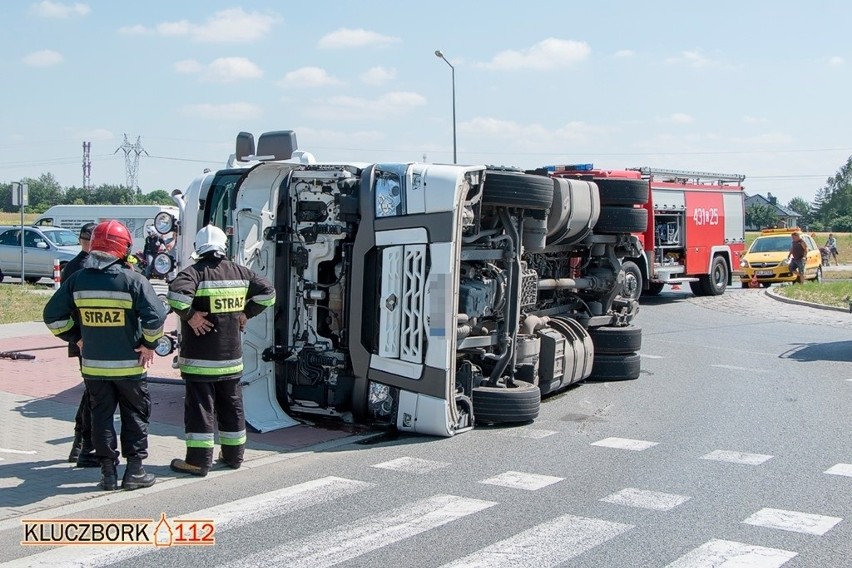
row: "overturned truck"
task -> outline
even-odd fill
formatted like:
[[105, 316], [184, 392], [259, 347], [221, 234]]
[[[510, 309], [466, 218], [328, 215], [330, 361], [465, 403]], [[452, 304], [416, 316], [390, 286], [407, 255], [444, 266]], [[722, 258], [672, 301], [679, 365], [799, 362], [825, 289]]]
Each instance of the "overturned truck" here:
[[244, 339], [244, 395], [248, 423], [262, 431], [287, 425], [281, 406], [293, 414], [353, 417], [356, 421], [389, 424], [403, 431], [450, 437], [478, 424], [524, 423], [537, 418], [542, 397], [589, 378], [632, 379], [638, 377], [641, 329], [631, 323], [639, 308], [636, 300], [622, 296], [621, 259], [642, 253], [634, 233], [645, 230], [646, 211], [636, 206], [647, 201], [647, 182], [602, 195], [594, 180], [553, 176], [547, 169], [526, 172], [511, 168], [417, 163], [319, 163], [309, 154], [297, 150], [293, 131], [261, 134], [256, 145], [251, 134], [241, 133], [227, 168], [196, 179], [185, 193], [176, 192], [175, 199], [181, 209], [181, 264], [188, 262], [196, 229], [211, 222], [229, 234], [230, 258], [272, 279], [277, 289], [277, 306], [249, 322]]

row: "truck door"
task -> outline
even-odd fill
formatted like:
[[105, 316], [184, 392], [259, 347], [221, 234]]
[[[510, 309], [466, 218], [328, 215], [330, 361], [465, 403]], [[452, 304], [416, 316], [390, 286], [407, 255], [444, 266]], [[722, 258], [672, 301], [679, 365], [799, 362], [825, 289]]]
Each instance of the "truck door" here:
[[724, 243], [723, 206], [719, 192], [695, 191], [686, 191], [686, 220], [687, 224], [686, 239], [687, 260], [686, 265], [686, 272], [690, 275], [709, 274], [712, 246]]
[[[282, 164], [268, 164], [252, 170], [239, 186], [233, 216], [232, 259], [236, 263], [247, 267], [274, 282], [275, 242], [265, 238], [266, 230], [274, 226], [278, 201], [279, 188], [292, 167]], [[243, 339], [243, 394], [246, 421], [260, 433], [297, 425], [296, 421], [286, 414], [277, 401], [274, 362], [262, 360], [262, 353], [274, 344], [274, 321], [275, 307], [263, 311], [259, 316], [249, 319]]]

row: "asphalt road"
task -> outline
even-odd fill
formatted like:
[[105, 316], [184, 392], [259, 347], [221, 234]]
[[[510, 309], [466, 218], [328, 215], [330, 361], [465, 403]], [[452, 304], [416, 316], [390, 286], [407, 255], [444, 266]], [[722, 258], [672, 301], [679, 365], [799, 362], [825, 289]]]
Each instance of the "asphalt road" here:
[[312, 453], [225, 476], [200, 480], [123, 500], [98, 499], [72, 517], [97, 518], [209, 518], [217, 522], [216, 544], [210, 547], [47, 549], [19, 547], [20, 528], [0, 531], [0, 560], [20, 560], [15, 565], [121, 565], [137, 567], [173, 565], [290, 566], [474, 566], [693, 567], [728, 566], [843, 567], [852, 559], [852, 443], [849, 417], [852, 404], [852, 340], [849, 335], [851, 314], [787, 305], [768, 298], [762, 290], [731, 289], [720, 298], [694, 298], [688, 293], [667, 292], [644, 303], [637, 321], [643, 326], [643, 373], [637, 381], [585, 384], [547, 400], [536, 423], [517, 428], [479, 428], [452, 439], [389, 436]]

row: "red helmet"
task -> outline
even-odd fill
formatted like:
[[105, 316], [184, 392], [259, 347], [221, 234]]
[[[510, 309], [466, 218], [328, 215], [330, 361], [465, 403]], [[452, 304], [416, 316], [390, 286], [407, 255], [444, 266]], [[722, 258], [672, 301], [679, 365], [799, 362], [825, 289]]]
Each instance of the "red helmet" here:
[[132, 238], [127, 228], [121, 222], [114, 220], [98, 223], [92, 232], [90, 250], [103, 252], [116, 257], [123, 260], [130, 252], [132, 245]]

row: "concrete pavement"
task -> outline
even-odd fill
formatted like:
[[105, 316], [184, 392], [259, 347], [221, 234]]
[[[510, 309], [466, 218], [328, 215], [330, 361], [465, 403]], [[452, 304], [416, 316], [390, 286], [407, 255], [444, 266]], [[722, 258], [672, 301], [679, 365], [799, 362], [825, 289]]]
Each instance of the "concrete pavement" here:
[[[76, 360], [68, 357], [66, 343], [54, 337], [40, 321], [0, 325], [0, 352], [19, 351], [35, 356], [34, 360], [13, 360], [0, 357], [0, 521], [11, 520], [47, 509], [109, 495], [95, 488], [100, 476], [98, 468], [75, 468], [67, 459], [73, 437], [74, 418], [82, 392], [82, 382]], [[152, 413], [149, 431], [149, 458], [145, 463], [146, 468], [158, 476], [157, 487], [177, 478], [187, 479], [170, 471], [168, 465], [172, 458], [184, 456], [183, 423], [184, 389], [177, 370], [171, 368], [171, 357], [157, 358], [149, 372]], [[264, 434], [249, 431], [244, 466], [282, 454], [303, 451], [346, 438], [361, 431], [353, 427], [325, 428], [300, 425]], [[166, 329], [174, 329], [174, 320], [170, 319]], [[118, 473], [123, 473], [124, 459]]]

